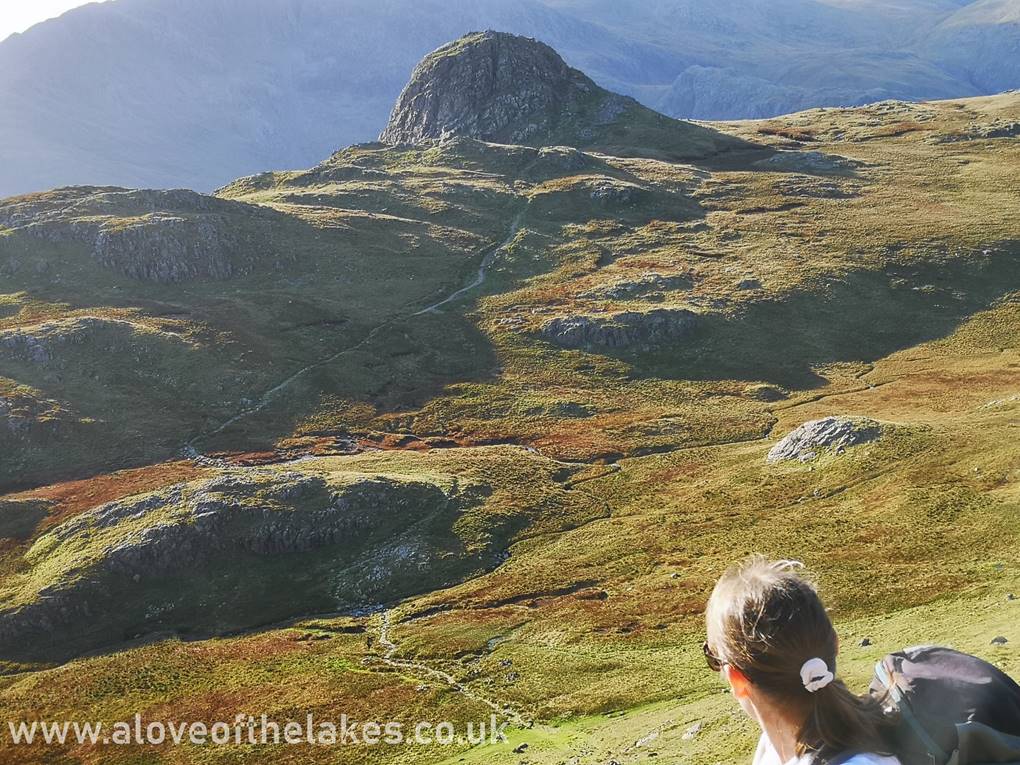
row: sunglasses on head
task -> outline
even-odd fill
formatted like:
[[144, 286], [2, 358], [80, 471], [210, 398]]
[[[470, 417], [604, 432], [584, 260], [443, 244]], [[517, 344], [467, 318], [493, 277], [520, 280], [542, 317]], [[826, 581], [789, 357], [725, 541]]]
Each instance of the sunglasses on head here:
[[709, 668], [714, 672], [720, 672], [725, 663], [713, 653], [707, 641], [703, 642], [703, 651], [706, 662]]

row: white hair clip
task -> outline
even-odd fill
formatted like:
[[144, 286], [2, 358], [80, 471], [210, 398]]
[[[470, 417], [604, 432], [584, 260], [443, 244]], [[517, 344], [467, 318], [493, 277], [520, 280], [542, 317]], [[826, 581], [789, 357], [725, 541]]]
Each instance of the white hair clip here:
[[834, 679], [834, 675], [829, 669], [825, 661], [820, 658], [811, 658], [802, 665], [800, 672], [801, 679], [806, 690], [813, 693], [830, 684]]

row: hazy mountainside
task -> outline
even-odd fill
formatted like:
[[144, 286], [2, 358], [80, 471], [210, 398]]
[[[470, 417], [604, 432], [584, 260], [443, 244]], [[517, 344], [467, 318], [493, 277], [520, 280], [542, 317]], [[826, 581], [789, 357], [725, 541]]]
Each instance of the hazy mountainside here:
[[493, 714], [512, 723], [508, 744], [445, 747], [189, 746], [142, 749], [97, 744], [19, 747], [0, 739], [3, 762], [207, 762], [496, 763], [530, 763], [747, 762], [755, 731], [703, 663], [703, 605], [715, 576], [737, 556], [752, 551], [802, 559], [818, 571], [841, 637], [841, 675], [862, 688], [877, 658], [908, 643], [947, 642], [1020, 672], [1020, 450], [1016, 436], [1020, 388], [1020, 95], [805, 111], [768, 120], [693, 125], [668, 118], [598, 86], [537, 41], [490, 32], [460, 38], [421, 61], [377, 142], [346, 147], [306, 170], [270, 171], [237, 179], [212, 195], [91, 185], [0, 200], [0, 717], [15, 719], [227, 721], [253, 712], [273, 719], [485, 721]]
[[953, 76], [971, 83], [979, 90], [993, 92], [1016, 88], [1020, 74], [1020, 36], [1016, 33], [1020, 27], [1020, 4], [1011, 0], [982, 0], [966, 5], [943, 21], [931, 31], [921, 48], [922, 52]]
[[879, 100], [958, 97], [1017, 88], [1018, 0], [995, 0], [885, 3], [824, 0], [733, 0], [723, 3], [682, 0], [625, 3], [596, 0], [486, 0], [468, 3], [348, 0], [119, 0], [76, 10], [0, 43], [0, 196], [74, 183], [195, 188], [206, 192], [238, 176], [267, 168], [306, 167], [339, 146], [375, 137], [414, 64], [430, 49], [467, 32], [497, 28], [544, 39], [600, 84], [673, 116], [708, 118], [763, 117], [824, 104], [849, 105]]

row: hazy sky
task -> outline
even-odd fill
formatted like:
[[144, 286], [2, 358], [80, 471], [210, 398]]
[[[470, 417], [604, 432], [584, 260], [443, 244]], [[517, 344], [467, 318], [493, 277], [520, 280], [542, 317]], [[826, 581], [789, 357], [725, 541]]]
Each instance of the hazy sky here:
[[0, 0], [0, 41], [15, 32], [22, 32], [34, 24], [57, 16], [74, 7], [87, 4], [90, 0]]

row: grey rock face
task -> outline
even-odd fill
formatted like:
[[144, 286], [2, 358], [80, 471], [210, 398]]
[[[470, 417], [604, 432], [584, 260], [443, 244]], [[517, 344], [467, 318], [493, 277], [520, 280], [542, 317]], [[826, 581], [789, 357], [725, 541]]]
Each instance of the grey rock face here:
[[[0, 359], [9, 358], [40, 365], [55, 363], [67, 352], [76, 348], [91, 346], [109, 352], [122, 351], [131, 346], [132, 340], [140, 335], [139, 327], [126, 320], [92, 316], [79, 316], [44, 322], [36, 325], [0, 330]], [[168, 333], [158, 333], [159, 339], [181, 347], [187, 347], [187, 341], [176, 335]], [[148, 329], [148, 337], [157, 336], [154, 331]]]
[[854, 418], [842, 416], [833, 416], [807, 422], [792, 431], [772, 448], [768, 453], [765, 461], [772, 463], [791, 460], [808, 461], [815, 458], [821, 449], [839, 450], [851, 446], [875, 440], [881, 435], [882, 427], [879, 422], [866, 418]]
[[99, 263], [135, 279], [165, 283], [173, 283], [198, 279], [224, 279], [250, 272], [254, 262], [267, 247], [267, 237], [273, 216], [271, 212], [255, 206], [208, 196], [185, 190], [129, 190], [106, 187], [76, 187], [39, 195], [12, 199], [0, 205], [0, 225], [52, 242], [73, 241], [85, 244]]
[[189, 220], [185, 218], [161, 215], [151, 215], [131, 224], [113, 229], [100, 229], [95, 239], [94, 256], [104, 265], [118, 270], [133, 278], [164, 283], [177, 282], [201, 278], [225, 279], [247, 270], [243, 265], [236, 266], [232, 254], [244, 252], [239, 237], [213, 220]]
[[540, 331], [542, 337], [562, 347], [580, 349], [604, 349], [649, 350], [675, 341], [687, 335], [695, 326], [697, 315], [693, 312], [681, 309], [658, 309], [645, 312], [630, 311], [600, 316], [570, 316], [554, 318], [544, 324]]
[[[397, 101], [379, 141], [392, 144], [413, 144], [450, 135], [464, 136], [500, 143], [529, 143], [570, 127], [571, 119], [581, 111], [593, 111], [593, 124], [609, 124], [637, 103], [631, 99], [605, 91], [581, 72], [568, 66], [551, 47], [535, 40], [504, 33], [488, 31], [467, 36], [439, 48], [420, 62]], [[575, 137], [581, 141], [592, 136], [580, 132]], [[591, 128], [581, 125], [579, 131]]]

